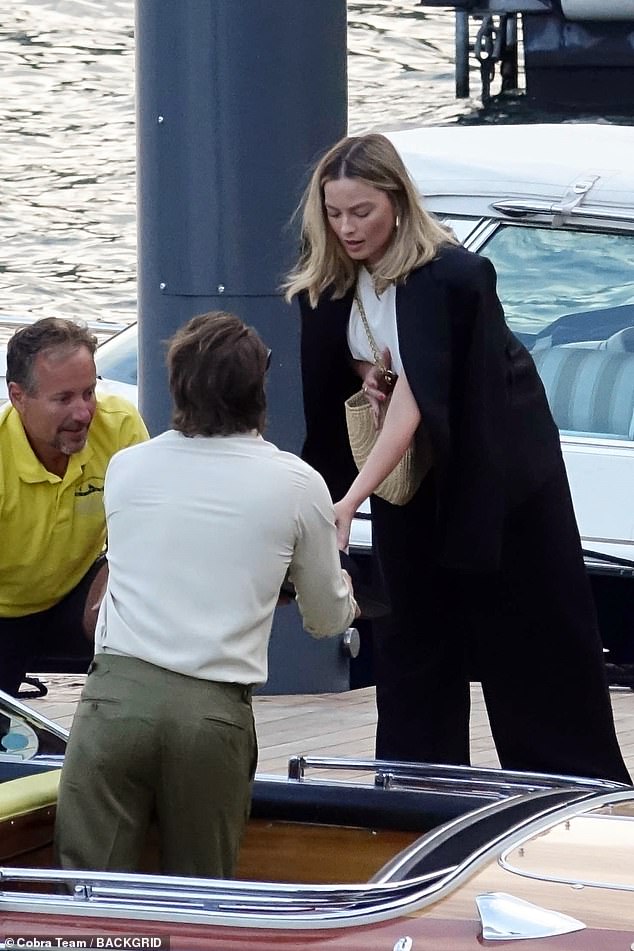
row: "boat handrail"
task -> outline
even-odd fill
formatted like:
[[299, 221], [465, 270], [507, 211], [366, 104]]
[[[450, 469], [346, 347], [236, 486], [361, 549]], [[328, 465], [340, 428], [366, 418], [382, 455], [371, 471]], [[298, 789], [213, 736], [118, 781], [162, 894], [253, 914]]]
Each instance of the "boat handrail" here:
[[519, 791], [528, 792], [547, 789], [566, 788], [577, 788], [601, 791], [622, 789], [622, 784], [600, 779], [536, 773], [505, 771], [504, 778], [500, 778], [499, 771], [492, 768], [435, 764], [420, 764], [401, 761], [365, 759], [357, 760], [332, 757], [310, 757], [299, 754], [290, 758], [288, 766], [288, 780], [299, 782], [312, 782], [306, 775], [307, 770], [330, 770], [365, 773], [373, 772], [375, 785], [384, 788], [411, 788], [444, 791], [448, 788], [453, 791], [476, 796], [484, 794], [507, 797]]
[[[325, 925], [341, 916], [354, 918], [365, 913], [387, 912], [405, 907], [424, 897], [428, 891], [446, 883], [457, 870], [454, 865], [433, 870], [401, 882], [321, 884], [269, 883], [255, 881], [202, 879], [132, 873], [10, 867], [0, 867], [0, 902], [13, 908], [27, 907], [67, 914], [99, 914], [98, 910], [121, 917], [128, 910], [151, 913], [162, 920], [166, 915], [186, 921], [188, 915], [237, 916], [239, 924], [273, 914], [276, 919], [316, 920]], [[20, 884], [51, 885], [52, 892], [5, 891], [2, 886]]]
[[585, 219], [608, 220], [616, 222], [634, 222], [634, 209], [628, 209], [613, 207], [609, 208], [586, 204], [566, 209], [561, 202], [538, 199], [512, 199], [493, 202], [491, 207], [509, 217], [519, 218], [534, 215], [544, 215], [552, 217], [560, 217], [565, 220], [574, 218]]

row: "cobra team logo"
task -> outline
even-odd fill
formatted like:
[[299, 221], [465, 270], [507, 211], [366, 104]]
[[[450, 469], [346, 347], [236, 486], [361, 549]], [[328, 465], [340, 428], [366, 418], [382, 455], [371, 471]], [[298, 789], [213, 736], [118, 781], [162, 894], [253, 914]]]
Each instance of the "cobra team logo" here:
[[78, 484], [75, 490], [75, 506], [77, 515], [87, 516], [98, 515], [103, 516], [103, 506], [104, 478], [92, 476]]

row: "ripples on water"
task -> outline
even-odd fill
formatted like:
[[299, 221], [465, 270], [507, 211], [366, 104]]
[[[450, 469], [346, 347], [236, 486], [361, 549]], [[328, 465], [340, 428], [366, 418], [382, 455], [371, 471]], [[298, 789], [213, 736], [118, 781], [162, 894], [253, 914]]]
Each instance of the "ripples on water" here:
[[[135, 318], [135, 191], [133, 0], [16, 0], [5, 4], [0, 32], [0, 65], [3, 93], [0, 103], [0, 151], [2, 166], [0, 313], [37, 317], [55, 314], [124, 322]], [[349, 0], [349, 100], [350, 128], [353, 132], [415, 124], [442, 124], [512, 120], [505, 106], [482, 111], [477, 100], [454, 100], [453, 12], [421, 10], [414, 0]], [[471, 84], [477, 94], [479, 87], [476, 73]]]
[[4, 164], [0, 231], [4, 272], [0, 277], [0, 312], [38, 317], [52, 314], [129, 320], [135, 315], [135, 262], [133, 52], [133, 3], [129, 0], [109, 0], [105, 3], [41, 0], [37, 2], [7, 4], [0, 33], [0, 67], [3, 89], [0, 120], [0, 153]]

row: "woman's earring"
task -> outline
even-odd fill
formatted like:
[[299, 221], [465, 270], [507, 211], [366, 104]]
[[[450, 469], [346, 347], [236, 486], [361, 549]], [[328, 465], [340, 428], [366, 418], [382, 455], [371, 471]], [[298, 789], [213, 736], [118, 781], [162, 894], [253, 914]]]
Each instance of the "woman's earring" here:
[[398, 215], [396, 215], [395, 220], [394, 226], [395, 230], [398, 230], [400, 223], [400, 219]]

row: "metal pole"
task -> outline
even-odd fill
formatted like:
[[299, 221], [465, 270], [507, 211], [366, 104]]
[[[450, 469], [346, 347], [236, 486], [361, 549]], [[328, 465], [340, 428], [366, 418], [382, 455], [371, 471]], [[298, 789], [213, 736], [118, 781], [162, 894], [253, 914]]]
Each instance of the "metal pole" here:
[[468, 12], [457, 10], [455, 14], [455, 74], [456, 98], [468, 98], [470, 93], [469, 76], [469, 16]]
[[299, 198], [309, 165], [318, 153], [345, 133], [347, 124], [346, 1], [338, 0], [277, 0], [273, 3], [251, 0], [136, 0], [137, 110], [138, 297], [140, 349], [140, 405], [151, 432], [157, 433], [169, 425], [170, 407], [166, 389], [163, 341], [190, 316], [212, 309], [232, 310], [258, 328], [274, 351], [269, 411], [271, 436], [289, 448], [299, 449], [302, 434], [296, 346], [296, 320], [279, 296], [279, 281], [296, 252], [297, 234], [287, 225]]
[[[164, 361], [164, 341], [191, 316], [215, 309], [229, 310], [257, 327], [274, 354], [268, 382], [268, 436], [279, 445], [298, 452], [303, 438], [297, 314], [285, 304], [279, 292], [280, 280], [297, 253], [297, 231], [288, 226], [315, 157], [347, 131], [347, 19], [346, 0], [136, 0], [138, 283], [140, 407], [152, 434], [168, 428], [171, 414]], [[349, 665], [338, 640], [314, 642], [302, 632], [293, 606], [279, 610], [272, 641], [270, 690], [281, 692], [344, 689], [349, 685]]]
[[505, 23], [506, 28], [503, 49], [503, 57], [500, 66], [502, 81], [501, 92], [515, 92], [518, 88], [518, 24], [517, 22], [518, 14], [509, 14]]

